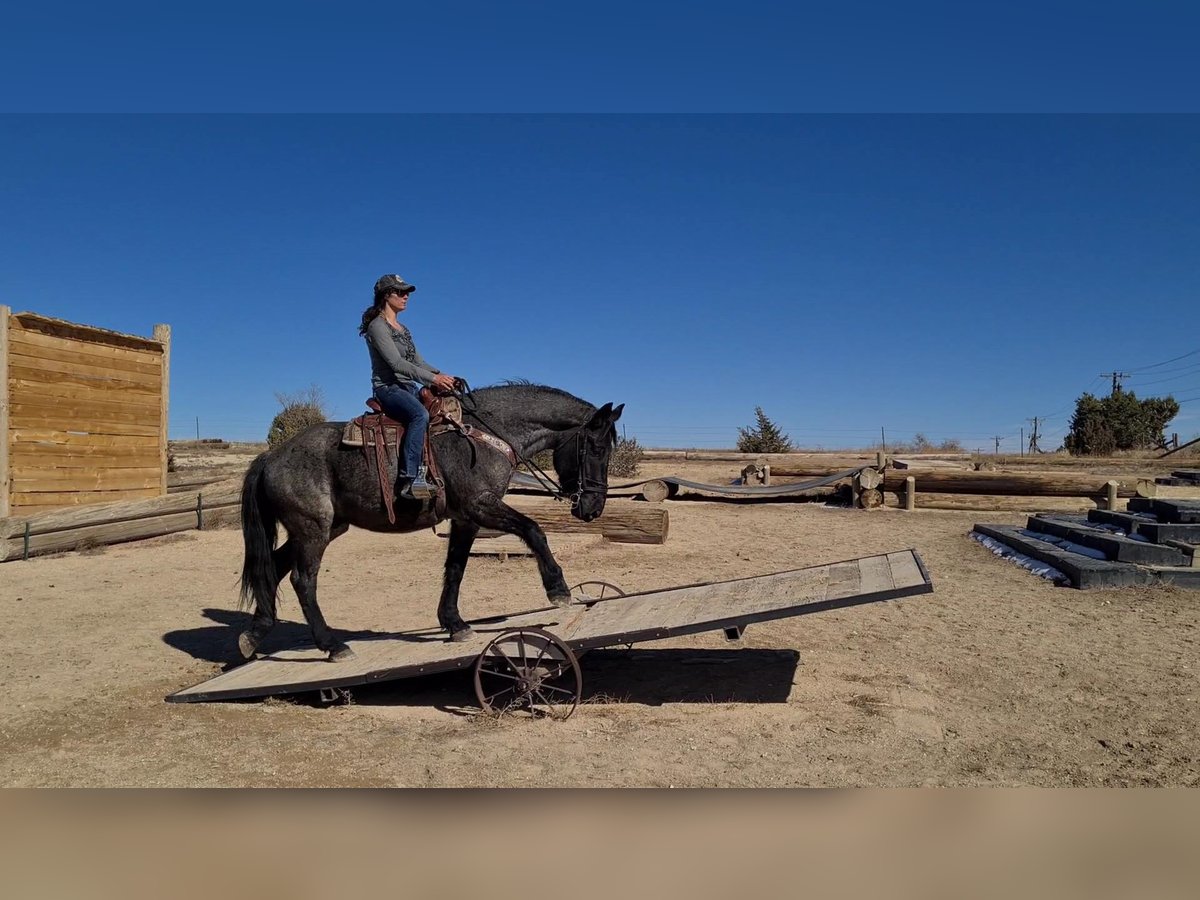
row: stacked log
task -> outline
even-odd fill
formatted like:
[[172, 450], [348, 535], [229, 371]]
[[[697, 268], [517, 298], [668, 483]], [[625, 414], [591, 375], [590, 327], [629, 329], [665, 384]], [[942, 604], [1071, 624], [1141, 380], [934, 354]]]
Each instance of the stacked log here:
[[[905, 489], [905, 478], [914, 477], [917, 489], [924, 493], [957, 494], [979, 494], [1009, 496], [1054, 496], [1077, 497], [1103, 496], [1108, 492], [1107, 484], [1111, 477], [1068, 473], [999, 473], [936, 469], [917, 469], [889, 470], [884, 471], [881, 489], [887, 492], [902, 494]], [[772, 466], [772, 476], [807, 477], [832, 474], [837, 471], [822, 467], [805, 467], [801, 468]], [[1138, 496], [1138, 478], [1117, 478], [1119, 497]]]
[[160, 536], [181, 531], [214, 527], [237, 522], [240, 515], [240, 482], [223, 481], [197, 492], [168, 494], [161, 497], [79, 507], [0, 519], [0, 562], [46, 553], [58, 552]]

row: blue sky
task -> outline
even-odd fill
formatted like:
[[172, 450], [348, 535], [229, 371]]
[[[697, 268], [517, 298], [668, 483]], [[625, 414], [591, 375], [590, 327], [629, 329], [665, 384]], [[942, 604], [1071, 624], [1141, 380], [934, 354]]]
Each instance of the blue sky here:
[[[0, 39], [0, 304], [141, 334], [162, 320], [174, 327], [171, 434], [260, 439], [277, 407], [274, 394], [321, 386], [335, 416], [355, 415], [368, 391], [368, 359], [354, 328], [377, 275], [395, 270], [420, 286], [406, 317], [427, 359], [478, 384], [519, 376], [563, 387], [595, 402], [626, 402], [626, 430], [649, 445], [728, 446], [759, 404], [801, 444], [837, 448], [924, 435], [1015, 451], [1021, 428], [1038, 415], [1051, 445], [1060, 440], [1077, 395], [1108, 388], [1100, 372], [1131, 372], [1126, 388], [1200, 398], [1196, 310], [1200, 119], [1187, 115], [1114, 115], [1197, 112], [1196, 7], [1178, 2], [909, 3], [394, 3], [117, 1], [100, 7], [50, 0], [5, 11]], [[1200, 432], [1200, 403], [1188, 398], [1174, 427], [1185, 438]]]
[[[1026, 418], [1044, 416], [1050, 441], [1057, 439], [1081, 390], [1106, 391], [1101, 372], [1133, 372], [1126, 388], [1200, 398], [1200, 354], [1157, 366], [1200, 347], [1195, 321], [1200, 258], [1200, 118], [1182, 116], [8, 116], [0, 152], [0, 193], [5, 233], [0, 298], [13, 307], [136, 333], [165, 321], [173, 327], [171, 433], [232, 439], [260, 439], [277, 407], [274, 394], [319, 385], [339, 418], [356, 414], [368, 393], [369, 365], [356, 325], [376, 276], [393, 270], [420, 286], [405, 316], [428, 360], [479, 385], [517, 376], [562, 387], [594, 402], [625, 401], [627, 433], [652, 446], [730, 446], [758, 404], [804, 446], [868, 445], [884, 427], [893, 440], [925, 435], [1014, 450]], [[1175, 425], [1184, 438], [1200, 430], [1194, 398]]]

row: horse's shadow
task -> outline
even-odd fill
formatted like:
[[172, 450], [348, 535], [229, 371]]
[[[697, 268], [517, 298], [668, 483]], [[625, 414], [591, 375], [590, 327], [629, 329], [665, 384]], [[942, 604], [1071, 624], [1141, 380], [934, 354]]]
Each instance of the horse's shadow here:
[[[730, 647], [726, 649], [603, 649], [590, 651], [580, 658], [583, 681], [583, 704], [629, 703], [656, 705], [667, 703], [786, 703], [801, 658], [797, 651]], [[425, 706], [456, 712], [475, 704], [471, 673], [459, 670], [352, 687], [355, 703], [366, 706]], [[236, 636], [251, 623], [249, 613], [210, 608], [203, 615], [215, 624], [169, 632], [162, 637], [165, 643], [197, 659], [233, 667], [242, 661], [237, 657]], [[280, 620], [259, 649], [264, 654], [313, 645], [308, 624]], [[370, 631], [345, 633], [352, 640], [446, 640], [441, 633], [431, 629], [429, 633]]]
[[[238, 653], [237, 636], [250, 626], [252, 617], [249, 613], [224, 609], [208, 608], [203, 610], [203, 616], [216, 624], [168, 632], [161, 637], [164, 643], [197, 659], [229, 666], [239, 665], [243, 662]], [[279, 651], [313, 646], [311, 631], [307, 623], [286, 621], [281, 618], [259, 646], [259, 653], [265, 656]], [[355, 641], [392, 639], [445, 641], [444, 635], [431, 628], [429, 635], [411, 632], [404, 633], [366, 630], [353, 632], [339, 631], [340, 635]]]

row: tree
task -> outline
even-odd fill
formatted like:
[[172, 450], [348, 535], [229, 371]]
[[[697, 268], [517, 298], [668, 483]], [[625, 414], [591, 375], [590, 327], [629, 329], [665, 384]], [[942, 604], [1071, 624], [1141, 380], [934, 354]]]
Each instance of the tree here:
[[1179, 413], [1179, 404], [1171, 397], [1138, 400], [1133, 392], [1119, 389], [1108, 396], [1100, 399], [1086, 392], [1078, 399], [1064, 446], [1072, 455], [1106, 455], [1118, 450], [1144, 449], [1160, 446], [1165, 440], [1164, 432], [1166, 425]]
[[755, 407], [757, 425], [753, 428], [739, 428], [738, 451], [750, 453], [786, 453], [794, 449], [788, 435], [784, 434], [766, 415], [761, 407]]
[[274, 395], [283, 408], [274, 418], [268, 431], [267, 440], [268, 446], [273, 448], [285, 442], [309, 426], [326, 421], [327, 417], [325, 402], [321, 389], [314, 384], [307, 389], [291, 395], [278, 392]]

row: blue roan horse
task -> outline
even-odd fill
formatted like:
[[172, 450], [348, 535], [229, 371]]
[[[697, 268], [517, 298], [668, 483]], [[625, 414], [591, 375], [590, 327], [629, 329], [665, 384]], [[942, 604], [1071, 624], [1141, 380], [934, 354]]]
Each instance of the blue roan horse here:
[[[278, 447], [261, 454], [249, 467], [242, 490], [242, 525], [245, 553], [241, 582], [243, 603], [255, 606], [251, 627], [238, 637], [240, 653], [248, 660], [276, 621], [276, 591], [288, 572], [316, 644], [335, 662], [354, 654], [327, 626], [317, 602], [317, 577], [325, 548], [352, 525], [378, 532], [408, 532], [432, 527], [439, 520], [432, 501], [395, 500], [396, 524], [390, 523], [382, 501], [378, 479], [368, 466], [363, 449], [341, 446], [342, 423], [331, 422], [312, 426]], [[599, 409], [559, 389], [529, 384], [512, 384], [478, 389], [464, 405], [463, 422], [500, 436], [524, 459], [550, 448], [562, 493], [571, 498], [573, 516], [588, 522], [601, 514], [605, 505], [609, 456], [616, 439], [615, 424], [624, 408], [607, 403]], [[568, 588], [538, 523], [502, 502], [514, 468], [504, 452], [479, 445], [459, 433], [449, 432], [430, 438], [445, 484], [446, 516], [452, 523], [437, 618], [452, 640], [463, 640], [472, 634], [458, 610], [458, 593], [470, 549], [481, 527], [518, 535], [534, 552], [548, 599], [556, 605], [571, 602]], [[284, 526], [288, 539], [277, 548], [277, 524]]]

